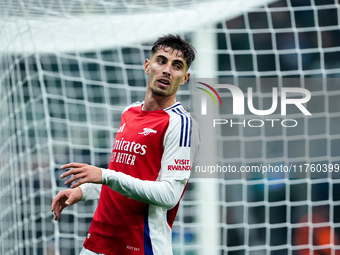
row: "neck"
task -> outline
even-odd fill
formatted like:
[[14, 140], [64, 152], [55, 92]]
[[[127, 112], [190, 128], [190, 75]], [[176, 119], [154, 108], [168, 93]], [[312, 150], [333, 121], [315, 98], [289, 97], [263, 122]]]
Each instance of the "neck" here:
[[175, 103], [176, 102], [175, 95], [173, 96], [164, 97], [156, 95], [153, 93], [148, 89], [147, 89], [143, 107], [143, 110], [148, 111], [153, 111], [165, 109], [169, 107]]

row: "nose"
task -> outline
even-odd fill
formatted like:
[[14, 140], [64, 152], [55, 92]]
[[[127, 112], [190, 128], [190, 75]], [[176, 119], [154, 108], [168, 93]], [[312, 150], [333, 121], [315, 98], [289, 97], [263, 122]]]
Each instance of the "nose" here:
[[170, 75], [170, 65], [166, 65], [164, 66], [163, 75], [171, 76]]

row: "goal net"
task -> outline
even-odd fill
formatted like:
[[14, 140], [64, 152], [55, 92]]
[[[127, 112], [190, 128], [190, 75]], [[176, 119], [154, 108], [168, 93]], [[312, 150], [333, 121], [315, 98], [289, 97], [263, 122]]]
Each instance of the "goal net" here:
[[[118, 130], [121, 114], [126, 105], [144, 98], [146, 79], [143, 69], [144, 60], [149, 57], [151, 45], [158, 36], [170, 33], [179, 33], [197, 48], [197, 59], [191, 69], [193, 79], [181, 88], [177, 98], [195, 117], [201, 125], [202, 146], [189, 185], [181, 203], [173, 229], [173, 250], [175, 255], [230, 254], [338, 254], [340, 232], [340, 186], [338, 177], [340, 158], [340, 90], [339, 86], [340, 50], [339, 4], [336, 0], [222, 1], [189, 0], [181, 1], [162, 0], [134, 1], [85, 1], [16, 0], [0, 2], [0, 254], [79, 254], [97, 204], [93, 201], [82, 202], [65, 209], [58, 222], [54, 222], [50, 207], [53, 197], [65, 187], [60, 179], [62, 165], [68, 162], [83, 162], [102, 167], [107, 167], [115, 134]], [[298, 106], [291, 103], [287, 106], [287, 116], [282, 116], [282, 89], [292, 87], [310, 92], [311, 100]], [[233, 97], [229, 90], [222, 87], [227, 84], [239, 88], [244, 94], [244, 114], [238, 117], [233, 114]], [[254, 109], [270, 109], [273, 103], [274, 88], [278, 88], [278, 106], [270, 115], [260, 116], [251, 111], [247, 99], [253, 98]], [[211, 91], [199, 82], [210, 85], [216, 89], [222, 103], [215, 105], [212, 98], [198, 87]], [[262, 170], [229, 175], [224, 170], [228, 167]], [[299, 100], [304, 94], [298, 91], [289, 94], [291, 100]], [[202, 102], [206, 102], [207, 114], [202, 114]], [[285, 167], [291, 167], [293, 175], [284, 171]], [[306, 109], [313, 115], [305, 115], [300, 109]], [[270, 173], [265, 167], [279, 170]], [[247, 88], [252, 88], [252, 96]]]

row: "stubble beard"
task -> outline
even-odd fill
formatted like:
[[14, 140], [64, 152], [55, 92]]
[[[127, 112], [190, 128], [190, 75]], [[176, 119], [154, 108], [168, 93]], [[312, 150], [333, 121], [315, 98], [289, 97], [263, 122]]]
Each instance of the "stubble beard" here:
[[152, 93], [158, 96], [164, 97], [168, 96], [168, 95], [167, 91], [163, 90], [159, 88], [155, 88], [151, 87], [150, 89]]
[[177, 91], [172, 91], [174, 90], [170, 88], [169, 87], [167, 91], [167, 89], [163, 89], [158, 87], [150, 86], [150, 91], [154, 94], [158, 96], [165, 97], [171, 96]]

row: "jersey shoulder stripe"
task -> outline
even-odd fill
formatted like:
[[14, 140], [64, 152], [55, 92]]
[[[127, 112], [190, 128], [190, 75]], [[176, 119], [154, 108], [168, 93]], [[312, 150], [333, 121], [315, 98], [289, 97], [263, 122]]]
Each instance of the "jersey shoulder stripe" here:
[[133, 107], [137, 107], [141, 106], [144, 102], [145, 101], [139, 101], [135, 102], [131, 104], [126, 107], [125, 108], [123, 112], [123, 113]]
[[173, 114], [179, 118], [180, 118], [180, 129], [181, 127], [180, 133], [180, 137], [179, 146], [182, 147], [190, 147], [191, 145], [192, 122], [192, 119], [189, 113], [185, 111], [181, 104], [179, 103], [169, 108], [165, 109], [169, 114]]
[[177, 103], [163, 110], [166, 111], [171, 110], [175, 108], [182, 107], [181, 103]]

